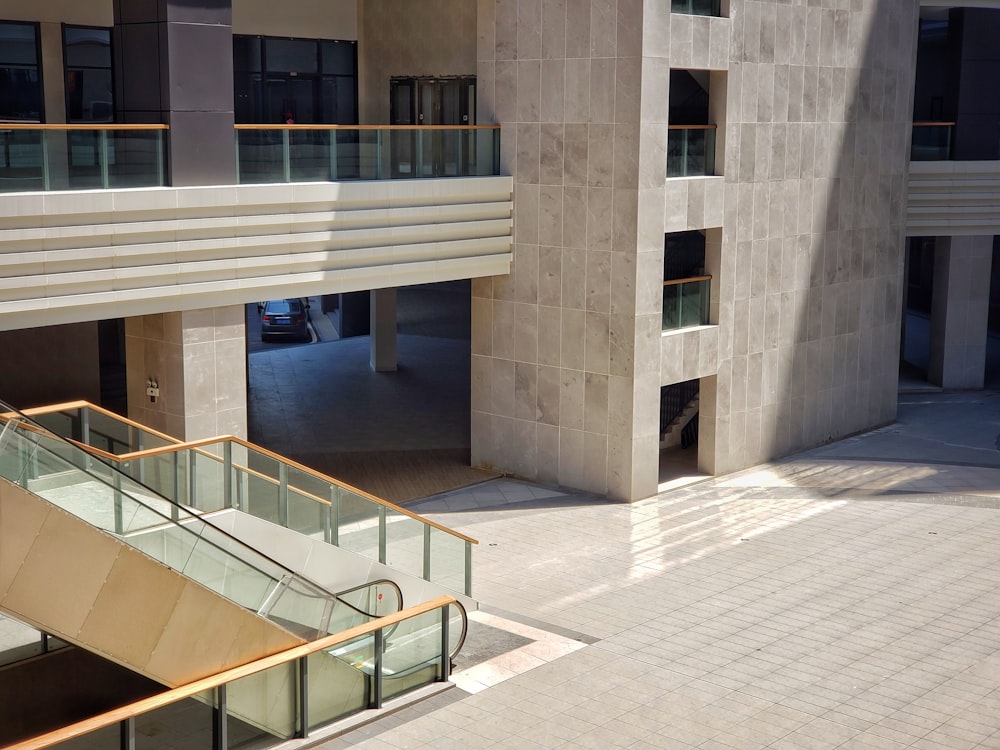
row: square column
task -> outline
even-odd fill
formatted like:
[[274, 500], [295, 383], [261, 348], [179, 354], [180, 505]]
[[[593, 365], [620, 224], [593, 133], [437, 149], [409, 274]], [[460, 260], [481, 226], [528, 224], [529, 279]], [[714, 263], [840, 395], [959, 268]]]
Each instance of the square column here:
[[397, 290], [394, 288], [371, 290], [370, 321], [370, 365], [374, 372], [389, 372], [397, 370]]
[[937, 237], [934, 260], [935, 275], [933, 293], [928, 374], [930, 382], [946, 388], [967, 389], [981, 389], [984, 385], [993, 236]]
[[[247, 372], [245, 313], [243, 305], [140, 316], [126, 319], [126, 356], [129, 417], [143, 424], [182, 440], [192, 440], [226, 434], [247, 438]], [[147, 395], [148, 381], [153, 381], [158, 392], [154, 398]]]

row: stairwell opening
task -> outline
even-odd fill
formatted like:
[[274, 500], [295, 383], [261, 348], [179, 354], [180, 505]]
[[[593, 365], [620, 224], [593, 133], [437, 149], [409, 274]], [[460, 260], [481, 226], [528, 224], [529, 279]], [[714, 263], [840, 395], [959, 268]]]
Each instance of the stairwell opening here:
[[700, 380], [695, 379], [660, 387], [660, 415], [659, 438], [660, 449], [659, 466], [659, 482], [661, 486], [698, 475], [698, 451]]

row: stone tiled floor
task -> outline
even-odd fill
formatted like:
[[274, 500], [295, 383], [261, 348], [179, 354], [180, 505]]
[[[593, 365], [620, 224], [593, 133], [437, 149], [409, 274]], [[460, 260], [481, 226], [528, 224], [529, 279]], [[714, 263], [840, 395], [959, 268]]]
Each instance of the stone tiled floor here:
[[921, 749], [1000, 748], [1000, 455], [1000, 396], [988, 393], [902, 396], [899, 422], [887, 428], [740, 474], [716, 478], [630, 505], [502, 479], [427, 500], [413, 507], [480, 540], [475, 559], [475, 592], [486, 608], [546, 632], [578, 635], [573, 646], [494, 674], [488, 685], [450, 692], [324, 744], [325, 748], [774, 748], [916, 748]]

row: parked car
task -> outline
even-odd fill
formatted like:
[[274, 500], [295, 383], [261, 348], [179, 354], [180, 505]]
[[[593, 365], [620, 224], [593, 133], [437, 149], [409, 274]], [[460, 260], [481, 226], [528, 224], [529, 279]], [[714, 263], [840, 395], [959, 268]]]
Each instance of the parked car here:
[[266, 301], [260, 306], [261, 314], [261, 341], [267, 341], [279, 336], [285, 336], [307, 340], [311, 338], [308, 326], [308, 304], [297, 298]]

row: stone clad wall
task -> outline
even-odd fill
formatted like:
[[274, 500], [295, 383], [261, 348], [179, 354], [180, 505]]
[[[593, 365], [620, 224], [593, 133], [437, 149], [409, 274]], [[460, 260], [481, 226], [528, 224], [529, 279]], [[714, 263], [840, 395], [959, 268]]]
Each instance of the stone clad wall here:
[[[723, 20], [673, 15], [667, 3], [650, 0], [478, 0], [480, 121], [503, 124], [502, 165], [514, 179], [514, 256], [512, 275], [473, 283], [472, 463], [625, 499], [645, 497], [657, 490], [658, 396], [665, 375], [659, 322], [663, 232], [683, 213], [690, 220], [691, 193], [664, 179], [669, 68], [713, 69], [713, 111], [724, 143], [722, 205], [700, 206], [705, 227], [721, 227], [721, 244], [712, 243], [713, 319], [718, 325], [717, 373], [703, 379], [699, 463], [712, 474], [730, 471], [889, 421], [895, 417], [905, 195], [918, 9], [917, 0], [871, 0], [810, 5], [766, 0], [730, 0]], [[680, 194], [687, 196], [686, 208], [670, 204]]]

